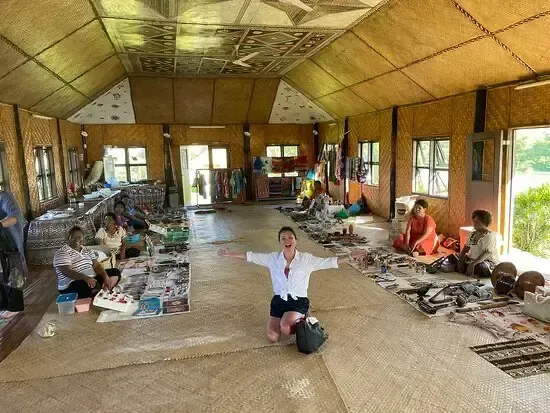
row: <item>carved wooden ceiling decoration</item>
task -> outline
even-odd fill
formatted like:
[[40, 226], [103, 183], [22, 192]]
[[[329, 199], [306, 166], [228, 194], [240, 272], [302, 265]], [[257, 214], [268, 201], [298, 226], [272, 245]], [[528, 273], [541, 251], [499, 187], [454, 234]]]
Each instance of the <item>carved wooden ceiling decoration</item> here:
[[316, 52], [344, 33], [345, 29], [373, 10], [383, 0], [341, 0], [335, 1], [313, 0], [285, 0], [281, 1], [263, 0], [210, 0], [204, 1], [170, 0], [146, 1], [92, 0], [128, 73], [186, 76], [279, 76], [291, 67]]
[[[0, 8], [0, 102], [14, 104], [46, 115], [68, 118], [129, 76], [136, 121], [152, 123], [163, 121], [211, 123], [269, 120], [273, 111], [279, 120], [285, 116], [266, 105], [275, 100], [279, 77], [332, 117], [342, 117], [430, 100], [495, 85], [550, 75], [549, 47], [550, 0], [154, 0], [2, 0]], [[193, 113], [193, 96], [200, 96], [199, 106], [207, 109], [204, 114]], [[235, 105], [235, 114], [224, 110], [223, 102]], [[230, 98], [237, 90], [238, 96], [233, 103]], [[156, 103], [151, 96], [166, 98]]]

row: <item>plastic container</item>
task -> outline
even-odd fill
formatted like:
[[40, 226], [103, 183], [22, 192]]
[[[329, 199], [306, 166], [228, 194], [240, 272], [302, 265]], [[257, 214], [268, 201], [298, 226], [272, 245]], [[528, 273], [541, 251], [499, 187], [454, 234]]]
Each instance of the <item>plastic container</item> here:
[[73, 314], [75, 311], [75, 302], [77, 301], [78, 295], [77, 293], [70, 293], [68, 294], [62, 294], [57, 297], [56, 302], [58, 306], [58, 310], [59, 314]]
[[79, 299], [75, 302], [75, 306], [76, 312], [80, 313], [89, 311], [92, 302], [92, 298], [82, 298], [84, 299]]
[[125, 238], [125, 242], [128, 243], [135, 243], [139, 242], [140, 238], [140, 234], [138, 232], [137, 234], [127, 235]]

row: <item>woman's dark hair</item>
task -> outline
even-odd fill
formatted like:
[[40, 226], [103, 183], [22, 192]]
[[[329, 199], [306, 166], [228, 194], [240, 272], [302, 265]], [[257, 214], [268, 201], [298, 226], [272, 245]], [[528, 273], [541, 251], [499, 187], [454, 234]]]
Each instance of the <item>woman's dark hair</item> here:
[[126, 209], [126, 205], [121, 201], [119, 201], [115, 203], [114, 208], [115, 210], [117, 206], [120, 205], [122, 206], [125, 211]]
[[318, 180], [315, 180], [314, 183], [314, 185], [321, 186], [322, 186], [322, 182]]
[[286, 226], [280, 229], [278, 233], [278, 240], [280, 240], [280, 237], [283, 232], [289, 232], [293, 234], [296, 239], [297, 239], [297, 236], [293, 228]]
[[130, 199], [130, 196], [127, 194], [125, 194], [121, 196], [121, 200], [126, 199], [126, 198]]
[[414, 205], [418, 205], [425, 209], [427, 209], [429, 205], [427, 201], [423, 199], [419, 199], [415, 201]]
[[487, 210], [474, 210], [472, 214], [472, 219], [476, 218], [481, 222], [487, 227], [491, 224], [492, 220], [492, 213]]
[[111, 217], [116, 223], [117, 218], [115, 213], [111, 212], [107, 212], [104, 217]]
[[83, 231], [81, 227], [77, 226], [73, 226], [69, 231], [69, 236], [68, 234], [69, 239], [72, 238], [75, 232], [79, 232], [83, 233]]

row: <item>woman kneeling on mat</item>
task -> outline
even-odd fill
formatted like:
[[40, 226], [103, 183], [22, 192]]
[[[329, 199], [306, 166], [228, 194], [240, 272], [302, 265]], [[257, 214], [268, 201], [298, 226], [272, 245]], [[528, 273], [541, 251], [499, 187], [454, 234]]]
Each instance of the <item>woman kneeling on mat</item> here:
[[472, 214], [472, 220], [474, 229], [460, 254], [458, 266], [458, 271], [464, 273], [469, 276], [475, 276], [483, 278], [490, 277], [493, 269], [498, 264], [500, 259], [496, 234], [488, 229], [492, 221], [492, 214], [486, 210], [475, 210]]
[[408, 221], [405, 234], [401, 234], [393, 241], [393, 246], [396, 250], [400, 250], [414, 256], [423, 255], [430, 255], [438, 250], [438, 244], [436, 230], [436, 224], [433, 218], [425, 212], [428, 207], [428, 203], [422, 199], [418, 199], [413, 206], [412, 214]]
[[360, 250], [352, 252], [349, 257], [340, 257], [322, 258], [316, 257], [308, 253], [300, 252], [296, 249], [296, 233], [291, 227], [282, 227], [278, 235], [282, 248], [282, 252], [262, 253], [249, 252], [245, 253], [232, 253], [226, 249], [221, 249], [217, 255], [245, 260], [269, 268], [271, 276], [274, 295], [271, 301], [270, 316], [267, 327], [267, 337], [269, 341], [276, 342], [282, 334], [287, 336], [294, 333], [296, 322], [305, 317], [309, 309], [309, 301], [307, 297], [307, 291], [311, 272], [324, 269], [337, 268], [341, 264], [364, 255], [364, 251]]

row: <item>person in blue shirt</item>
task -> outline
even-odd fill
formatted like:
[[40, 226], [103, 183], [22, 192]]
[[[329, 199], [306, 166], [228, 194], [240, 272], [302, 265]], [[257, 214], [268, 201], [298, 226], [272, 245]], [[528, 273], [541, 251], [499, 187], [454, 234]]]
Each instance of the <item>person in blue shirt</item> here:
[[[24, 252], [24, 230], [25, 220], [21, 210], [11, 192], [0, 191], [0, 230], [3, 233], [1, 239], [7, 242], [8, 245], [2, 245], [1, 249], [12, 250], [16, 248], [19, 253], [21, 266], [20, 268], [25, 278], [27, 277], [28, 273]], [[13, 315], [13, 313], [3, 313], [2, 318]]]

